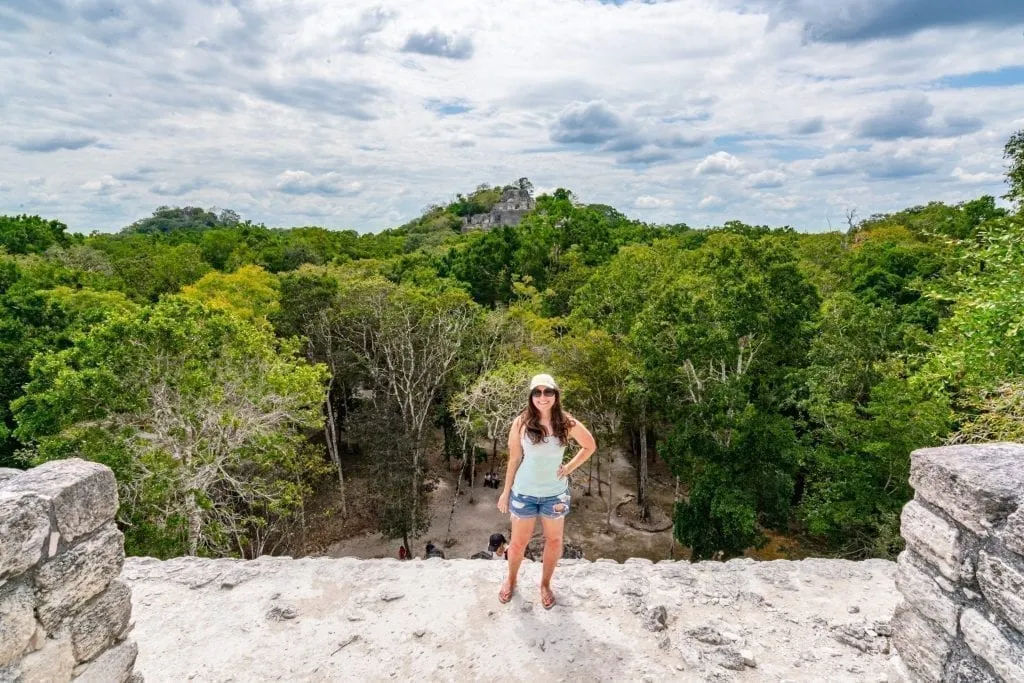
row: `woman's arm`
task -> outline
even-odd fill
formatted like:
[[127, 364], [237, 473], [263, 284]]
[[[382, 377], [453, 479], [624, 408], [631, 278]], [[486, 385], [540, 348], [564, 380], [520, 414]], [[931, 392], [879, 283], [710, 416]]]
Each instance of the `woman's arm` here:
[[594, 437], [584, 425], [578, 420], [567, 414], [567, 417], [572, 420], [573, 424], [568, 435], [582, 447], [568, 463], [563, 464], [558, 471], [558, 478], [564, 478], [580, 467], [591, 457], [596, 450], [597, 446]]
[[508, 512], [508, 501], [515, 476], [523, 456], [521, 440], [522, 426], [521, 418], [517, 416], [513, 421], [508, 436], [508, 447], [509, 455], [503, 491], [499, 498], [497, 505], [500, 512], [504, 514]]

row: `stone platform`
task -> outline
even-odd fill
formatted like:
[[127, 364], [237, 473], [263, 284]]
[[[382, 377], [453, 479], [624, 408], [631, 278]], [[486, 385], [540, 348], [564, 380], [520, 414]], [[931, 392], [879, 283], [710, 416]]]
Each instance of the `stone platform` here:
[[550, 612], [541, 608], [538, 592], [539, 564], [524, 562], [521, 583], [511, 603], [502, 606], [496, 599], [505, 563], [485, 560], [390, 560], [262, 558], [254, 561], [128, 558], [121, 578], [132, 587], [138, 657], [136, 667], [149, 681], [358, 680], [524, 681], [548, 680], [667, 681], [885, 681], [890, 647], [888, 624], [898, 599], [892, 562], [821, 560], [757, 562], [741, 559], [724, 563], [565, 561], [554, 579], [558, 603]]

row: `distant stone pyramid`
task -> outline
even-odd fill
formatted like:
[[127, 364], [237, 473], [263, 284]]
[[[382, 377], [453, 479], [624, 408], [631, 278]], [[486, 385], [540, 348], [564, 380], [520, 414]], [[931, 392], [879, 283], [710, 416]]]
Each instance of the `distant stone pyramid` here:
[[524, 215], [535, 208], [536, 203], [529, 189], [516, 186], [509, 186], [504, 189], [501, 199], [488, 213], [472, 215], [464, 219], [462, 232], [466, 232], [474, 229], [489, 230], [495, 227], [518, 225]]

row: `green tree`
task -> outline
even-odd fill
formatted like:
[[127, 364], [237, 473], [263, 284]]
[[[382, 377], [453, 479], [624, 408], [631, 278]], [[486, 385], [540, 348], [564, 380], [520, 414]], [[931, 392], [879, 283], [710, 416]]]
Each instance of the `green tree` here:
[[1024, 285], [1020, 276], [1024, 268], [1024, 212], [988, 221], [980, 232], [977, 243], [964, 251], [960, 259], [960, 269], [944, 285], [933, 288], [932, 295], [953, 302], [952, 315], [944, 321], [934, 340], [933, 351], [921, 372], [924, 381], [941, 388], [951, 397], [962, 435], [974, 433], [979, 429], [1009, 437], [1017, 432], [1014, 402], [998, 400], [998, 395], [1024, 377]]
[[[481, 375], [470, 385], [449, 400], [449, 409], [454, 418], [457, 429], [468, 447], [463, 450], [466, 454], [474, 452], [473, 445], [477, 438], [486, 439], [491, 445], [491, 468], [497, 456], [499, 443], [507, 437], [510, 425], [525, 403], [528, 377], [539, 371], [537, 366], [520, 363], [505, 363]], [[473, 486], [476, 462], [474, 457], [470, 467], [470, 502], [473, 502]]]
[[1004, 198], [1011, 202], [1018, 211], [1024, 211], [1024, 130], [1020, 130], [1011, 135], [1004, 148], [1004, 159], [1007, 163], [1006, 183], [1010, 187]]
[[693, 559], [705, 559], [720, 552], [731, 556], [760, 541], [762, 527], [780, 528], [786, 525], [798, 459], [796, 435], [787, 413], [791, 410], [798, 368], [804, 363], [810, 336], [810, 321], [819, 305], [817, 295], [797, 266], [790, 234], [749, 237], [726, 233], [712, 235], [701, 248], [688, 254], [677, 276], [664, 283], [629, 332], [643, 367], [642, 377], [653, 402], [662, 406], [672, 427], [660, 452], [678, 477], [691, 488], [689, 498], [677, 504], [675, 533], [680, 542], [691, 547]]
[[519, 243], [518, 233], [512, 228], [504, 227], [484, 233], [476, 232], [470, 233], [462, 244], [452, 248], [440, 264], [439, 271], [441, 275], [449, 275], [468, 285], [470, 294], [477, 303], [492, 308], [499, 304], [507, 304], [512, 298], [512, 260]]
[[265, 321], [279, 309], [278, 278], [257, 266], [248, 265], [240, 268], [232, 273], [209, 272], [193, 284], [185, 286], [180, 294], [184, 297], [205, 303], [208, 307], [229, 312], [251, 321]]
[[268, 329], [180, 297], [169, 297], [151, 307], [114, 313], [79, 337], [69, 349], [40, 353], [33, 361], [25, 395], [11, 404], [18, 423], [17, 438], [36, 444], [40, 461], [77, 454], [110, 465], [118, 478], [122, 505], [119, 515], [130, 551], [165, 557], [180, 554], [255, 556], [272, 550], [310, 491], [310, 480], [319, 474], [318, 460], [304, 447], [303, 430], [320, 427], [325, 368], [298, 359], [295, 344], [276, 340]]
[[122, 235], [93, 235], [88, 242], [88, 246], [105, 253], [119, 282], [118, 287], [134, 300], [141, 303], [154, 302], [160, 295], [177, 293], [183, 286], [194, 283], [212, 268], [203, 258], [202, 248], [192, 243], [170, 244], [167, 240], [157, 235], [141, 234]]
[[[599, 418], [596, 426], [599, 431], [606, 428], [601, 424], [615, 424], [614, 432], [606, 432], [611, 439], [629, 436], [628, 443], [636, 459], [638, 512], [641, 520], [650, 517], [647, 494], [648, 471], [648, 443], [651, 436], [657, 436], [657, 421], [668, 421], [664, 402], [653, 397], [646, 366], [641, 360], [643, 353], [642, 338], [632, 333], [643, 311], [674, 277], [686, 253], [677, 239], [661, 239], [650, 245], [622, 247], [606, 266], [596, 269], [592, 277], [576, 291], [571, 300], [570, 324], [577, 330], [586, 331], [599, 324], [609, 336], [592, 335], [583, 348], [593, 346], [585, 356], [596, 351], [607, 354], [610, 373], [599, 371], [594, 358], [582, 363], [567, 363], [570, 374], [585, 377], [583, 395], [588, 409], [596, 411], [612, 411]], [[571, 349], [573, 343], [570, 336], [564, 358], [568, 360], [579, 356], [580, 349]], [[612, 400], [601, 409], [594, 400]], [[597, 461], [600, 494], [600, 454]]]
[[283, 274], [280, 279], [280, 309], [271, 314], [271, 319], [279, 334], [303, 339], [306, 355], [310, 361], [325, 364], [330, 372], [324, 404], [324, 435], [327, 452], [338, 473], [342, 518], [348, 516], [342, 453], [342, 435], [353, 395], [364, 378], [358, 374], [358, 361], [345, 346], [343, 335], [339, 333], [338, 322], [341, 311], [338, 275], [327, 268], [304, 266], [295, 272]]
[[[401, 438], [396, 437], [395, 448], [405, 449], [399, 463], [409, 476], [402, 510], [409, 512], [400, 536], [416, 535], [422, 529], [426, 515], [420, 503], [427, 463], [425, 449], [428, 429], [432, 424], [439, 393], [463, 356], [469, 352], [469, 346], [479, 321], [479, 309], [463, 291], [439, 287], [429, 290], [408, 286], [400, 286], [378, 277], [341, 280], [337, 306], [336, 328], [341, 342], [358, 366], [360, 375], [367, 378], [369, 393], [363, 402], [363, 408], [378, 416], [395, 416]], [[387, 533], [398, 535], [399, 528], [392, 525]]]
[[9, 409], [10, 402], [23, 394], [23, 387], [28, 380], [29, 363], [35, 354], [45, 351], [64, 348], [70, 344], [72, 336], [103, 319], [108, 312], [125, 307], [128, 303], [121, 293], [93, 290], [86, 285], [109, 285], [110, 279], [104, 276], [67, 267], [36, 255], [11, 257], [0, 254], [0, 460], [1, 466], [25, 466], [15, 455], [22, 444], [10, 434], [15, 425]]
[[824, 302], [803, 374], [805, 395], [800, 404], [806, 416], [803, 438], [803, 484], [798, 513], [812, 536], [825, 540], [833, 551], [847, 557], [894, 556], [899, 550], [898, 515], [911, 494], [908, 481], [911, 450], [939, 443], [949, 428], [949, 410], [942, 398], [911, 378], [912, 368], [905, 359], [924, 352], [925, 335], [921, 329], [904, 324], [899, 307], [889, 302], [876, 306], [843, 291]]
[[[602, 465], [613, 450], [614, 445], [622, 441], [625, 425], [634, 415], [636, 397], [631, 380], [636, 369], [636, 359], [622, 337], [580, 321], [570, 332], [557, 339], [553, 345], [551, 362], [570, 402], [572, 414], [584, 421], [599, 443], [598, 452], [588, 462], [586, 493], [590, 496], [595, 478], [594, 466], [599, 497], [603, 496], [603, 487], [608, 486], [608, 524], [614, 507], [613, 488], [613, 477], [602, 478]], [[638, 503], [641, 507], [641, 517], [646, 503], [645, 490], [646, 480], [641, 475], [638, 480]]]
[[154, 211], [152, 216], [139, 220], [126, 227], [122, 232], [126, 233], [149, 234], [163, 234], [184, 230], [201, 231], [237, 225], [240, 221], [238, 214], [230, 210], [206, 210], [199, 207], [175, 207], [161, 206]]
[[52, 220], [47, 221], [37, 216], [20, 215], [16, 216], [8, 216], [0, 215], [0, 248], [12, 254], [42, 253], [52, 246], [67, 247], [71, 245], [73, 240], [71, 235], [67, 234], [67, 226], [58, 221]]

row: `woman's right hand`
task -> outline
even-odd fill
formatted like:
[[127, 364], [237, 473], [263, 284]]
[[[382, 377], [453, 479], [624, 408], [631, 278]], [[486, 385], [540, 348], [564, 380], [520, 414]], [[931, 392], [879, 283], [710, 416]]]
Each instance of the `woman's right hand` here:
[[497, 504], [497, 509], [503, 514], [507, 514], [509, 507], [509, 491], [504, 491], [499, 497]]

